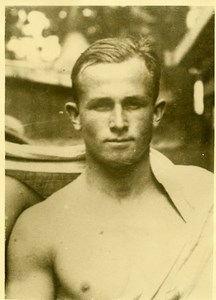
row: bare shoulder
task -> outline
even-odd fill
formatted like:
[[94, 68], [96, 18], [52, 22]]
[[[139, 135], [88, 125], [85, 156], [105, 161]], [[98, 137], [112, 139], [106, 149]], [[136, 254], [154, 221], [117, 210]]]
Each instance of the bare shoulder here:
[[[46, 282], [45, 278], [51, 278], [49, 275], [45, 276], [49, 271], [47, 270], [51, 269], [53, 254], [51, 239], [48, 238], [48, 221], [45, 219], [40, 206], [35, 205], [22, 213], [18, 219], [13, 229], [8, 243], [6, 260], [7, 278], [7, 297], [13, 298], [15, 294], [22, 295], [22, 289], [24, 293], [29, 285], [28, 283], [35, 281], [31, 278], [42, 278]], [[35, 273], [39, 275], [34, 277], [33, 277]]]
[[[79, 182], [75, 181], [69, 184], [65, 187], [55, 193], [45, 200], [25, 210], [19, 217], [14, 227], [12, 234], [12, 238], [15, 236], [24, 239], [24, 236], [30, 243], [30, 241], [35, 244], [38, 242], [44, 246], [48, 244], [48, 241], [52, 241], [52, 236], [55, 231], [55, 227], [57, 229], [58, 224], [64, 220], [70, 207], [72, 211], [78, 207], [79, 201], [77, 200], [80, 189], [79, 188]], [[49, 235], [49, 239], [47, 238]]]
[[49, 222], [45, 215], [43, 208], [44, 205], [37, 204], [29, 208], [22, 213], [18, 218], [13, 229], [9, 240], [8, 251], [8, 256], [16, 254], [19, 258], [21, 252], [23, 257], [29, 253], [41, 255], [46, 253], [48, 249], [49, 243], [49, 239], [46, 238], [49, 230], [48, 226]]
[[54, 288], [52, 276], [52, 268], [55, 254], [54, 241], [54, 236], [55, 230], [52, 213], [49, 208], [51, 206], [48, 201], [44, 201], [33, 206], [27, 209], [19, 216], [13, 229], [9, 241], [7, 251], [7, 261], [6, 265], [7, 273], [7, 296], [10, 300], [11, 298], [28, 299], [32, 298], [36, 299], [54, 299]]

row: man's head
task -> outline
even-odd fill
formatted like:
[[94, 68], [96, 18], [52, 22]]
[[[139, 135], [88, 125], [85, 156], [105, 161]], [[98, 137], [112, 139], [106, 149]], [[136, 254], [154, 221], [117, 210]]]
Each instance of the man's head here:
[[128, 39], [108, 39], [99, 41], [94, 44], [82, 54], [75, 65], [72, 73], [73, 85], [73, 96], [75, 101], [66, 104], [66, 108], [71, 117], [75, 129], [80, 130], [84, 140], [88, 157], [106, 164], [116, 166], [133, 165], [139, 162], [143, 157], [147, 157], [152, 134], [152, 128], [158, 124], [164, 110], [164, 101], [157, 100], [159, 86], [160, 70], [157, 58], [152, 49], [150, 41], [145, 39], [136, 40]]
[[139, 38], [127, 37], [125, 38], [110, 38], [99, 40], [94, 43], [84, 52], [81, 55], [76, 62], [73, 68], [71, 76], [72, 82], [72, 92], [73, 98], [76, 104], [79, 104], [80, 85], [79, 76], [82, 71], [89, 66], [98, 64], [103, 63], [120, 63], [128, 60], [134, 57], [139, 57], [144, 61], [147, 68], [152, 79], [152, 84], [151, 88], [152, 96], [153, 101], [156, 101], [159, 92], [160, 74], [160, 63], [154, 48], [154, 44], [151, 38]]

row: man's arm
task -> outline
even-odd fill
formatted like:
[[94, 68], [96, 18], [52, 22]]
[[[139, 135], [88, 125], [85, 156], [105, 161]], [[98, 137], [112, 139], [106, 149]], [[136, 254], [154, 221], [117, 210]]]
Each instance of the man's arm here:
[[51, 267], [52, 263], [52, 257], [49, 251], [48, 238], [46, 235], [46, 224], [41, 223], [42, 220], [36, 220], [38, 214], [36, 214], [30, 209], [23, 213], [18, 220], [15, 226], [10, 239], [8, 247], [7, 265], [8, 277], [7, 275], [6, 294], [6, 299], [55, 299], [52, 269]]
[[43, 198], [35, 192], [25, 185], [16, 179], [9, 176], [6, 176], [5, 181], [5, 213], [6, 221], [5, 219], [6, 233], [6, 246], [13, 227], [18, 217], [24, 210], [33, 205], [43, 200]]

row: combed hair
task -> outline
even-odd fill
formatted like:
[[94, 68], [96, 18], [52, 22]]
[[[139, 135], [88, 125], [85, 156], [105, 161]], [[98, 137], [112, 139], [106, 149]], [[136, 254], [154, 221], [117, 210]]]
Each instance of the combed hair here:
[[159, 91], [161, 69], [159, 60], [154, 47], [154, 41], [149, 37], [124, 37], [122, 38], [108, 38], [99, 40], [94, 43], [86, 50], [82, 53], [76, 62], [73, 68], [71, 76], [72, 82], [72, 95], [74, 100], [78, 105], [79, 101], [78, 99], [79, 91], [79, 74], [84, 67], [101, 63], [120, 63], [126, 61], [131, 58], [135, 57], [139, 57], [143, 59], [148, 70], [152, 77], [153, 88], [152, 93], [154, 102], [157, 99]]

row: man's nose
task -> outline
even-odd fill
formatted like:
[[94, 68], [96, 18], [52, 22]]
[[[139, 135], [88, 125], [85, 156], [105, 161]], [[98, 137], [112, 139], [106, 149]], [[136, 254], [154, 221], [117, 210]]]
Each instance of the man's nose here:
[[110, 121], [109, 126], [110, 124], [110, 129], [114, 129], [121, 130], [126, 129], [128, 126], [127, 116], [125, 114], [121, 105], [116, 105], [113, 109], [112, 113], [110, 117]]

